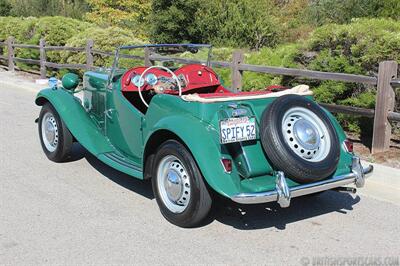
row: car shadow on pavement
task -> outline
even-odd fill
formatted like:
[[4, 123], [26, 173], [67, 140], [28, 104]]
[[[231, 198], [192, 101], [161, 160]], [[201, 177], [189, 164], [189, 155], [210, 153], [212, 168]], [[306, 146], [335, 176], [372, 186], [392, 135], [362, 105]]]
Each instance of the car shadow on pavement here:
[[[291, 204], [289, 208], [282, 208], [276, 203], [271, 203], [252, 205], [243, 205], [235, 203], [228, 199], [218, 196], [214, 197], [213, 209], [209, 218], [202, 226], [205, 226], [216, 221], [231, 226], [240, 230], [253, 230], [269, 228], [275, 228], [279, 230], [285, 230], [287, 224], [322, 215], [329, 213], [336, 212], [340, 215], [345, 214], [353, 209], [353, 205], [357, 204], [360, 200], [359, 196], [355, 196], [347, 193], [343, 193], [332, 191], [327, 191], [320, 194], [300, 197], [292, 199]], [[85, 158], [90, 165], [103, 175], [112, 181], [123, 187], [141, 195], [149, 199], [154, 199], [150, 181], [139, 180], [112, 168], [102, 162], [78, 144], [73, 150], [72, 158], [79, 159]], [[316, 226], [322, 226], [317, 222], [311, 223]]]
[[151, 184], [148, 180], [143, 181], [116, 170], [102, 162], [89, 152], [83, 147], [79, 144], [74, 145], [72, 152], [71, 161], [79, 160], [85, 158], [88, 163], [99, 172], [106, 177], [112, 181], [125, 188], [141, 195], [149, 199], [154, 199]]
[[[342, 193], [333, 191], [327, 191], [320, 194], [300, 197], [291, 199], [291, 204], [289, 208], [281, 208], [276, 202], [253, 205], [241, 205], [225, 199], [219, 199], [215, 207], [214, 214], [214, 219], [220, 222], [241, 230], [251, 230], [269, 228], [275, 228], [279, 230], [285, 230], [287, 224], [322, 215], [336, 211], [340, 215], [347, 214], [347, 212], [353, 210], [353, 206], [360, 201], [360, 197], [346, 193]], [[316, 226], [322, 226], [317, 222], [311, 222]]]

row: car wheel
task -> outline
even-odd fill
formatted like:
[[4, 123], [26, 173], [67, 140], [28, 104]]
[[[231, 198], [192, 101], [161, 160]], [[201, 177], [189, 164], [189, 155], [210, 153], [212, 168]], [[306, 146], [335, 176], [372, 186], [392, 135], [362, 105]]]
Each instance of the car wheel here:
[[72, 146], [73, 141], [73, 137], [64, 123], [60, 118], [57, 112], [54, 108], [50, 103], [46, 103], [42, 108], [40, 114], [38, 123], [38, 127], [41, 144], [44, 152], [49, 159], [55, 162], [62, 162], [68, 159]]
[[212, 203], [212, 199], [201, 174], [194, 159], [188, 150], [180, 143], [174, 140], [170, 140], [162, 144], [155, 155], [152, 179], [152, 184], [153, 190], [156, 200], [161, 212], [166, 219], [177, 226], [184, 227], [192, 227], [200, 225], [203, 220], [208, 216]]
[[260, 134], [262, 145], [267, 156], [276, 170], [282, 171], [291, 179], [299, 183], [306, 183], [325, 179], [334, 173], [338, 165], [340, 153], [340, 146], [336, 130], [324, 110], [311, 100], [301, 96], [295, 95], [287, 95], [278, 98], [267, 107], [262, 116]]

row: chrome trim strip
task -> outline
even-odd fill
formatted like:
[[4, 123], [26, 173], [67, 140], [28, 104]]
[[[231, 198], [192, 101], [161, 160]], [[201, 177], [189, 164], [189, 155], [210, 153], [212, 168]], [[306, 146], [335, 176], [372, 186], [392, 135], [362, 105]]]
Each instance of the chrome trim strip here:
[[[334, 177], [330, 179], [307, 184], [300, 185], [295, 187], [289, 188], [290, 192], [290, 197], [292, 198], [314, 193], [327, 190], [334, 188], [351, 184], [355, 184], [358, 178], [356, 173], [352, 172], [351, 173]], [[254, 204], [270, 202], [279, 200], [277, 189], [268, 191], [256, 193], [242, 193], [231, 196], [231, 200], [235, 202], [243, 204]], [[373, 170], [373, 166], [369, 165], [370, 166], [361, 169], [364, 175], [370, 174]]]

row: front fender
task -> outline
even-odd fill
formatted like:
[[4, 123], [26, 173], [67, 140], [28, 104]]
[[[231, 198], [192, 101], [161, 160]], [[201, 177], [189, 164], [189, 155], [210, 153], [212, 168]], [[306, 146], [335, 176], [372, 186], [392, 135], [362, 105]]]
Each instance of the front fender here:
[[40, 106], [44, 105], [46, 102], [50, 102], [71, 133], [79, 142], [83, 146], [91, 153], [95, 155], [102, 153], [114, 151], [113, 150], [110, 144], [109, 144], [99, 128], [95, 124], [83, 107], [80, 102], [71, 92], [59, 88], [57, 89], [44, 89], [39, 92], [36, 98], [35, 103]]
[[230, 196], [239, 192], [240, 184], [240, 179], [235, 168], [230, 174], [225, 172], [221, 162], [221, 157], [230, 158], [230, 155], [225, 154], [218, 140], [218, 132], [210, 125], [194, 117], [188, 115], [184, 116], [180, 115], [174, 115], [162, 118], [152, 125], [148, 125], [151, 130], [147, 135], [145, 142], [146, 143], [154, 133], [160, 130], [167, 130], [175, 134], [182, 140], [193, 156], [198, 166], [206, 181], [215, 191], [224, 196]]

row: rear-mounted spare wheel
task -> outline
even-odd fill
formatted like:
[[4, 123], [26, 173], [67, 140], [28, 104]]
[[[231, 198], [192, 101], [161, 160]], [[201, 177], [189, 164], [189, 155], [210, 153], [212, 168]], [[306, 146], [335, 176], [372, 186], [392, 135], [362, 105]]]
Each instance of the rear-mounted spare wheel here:
[[304, 183], [316, 181], [324, 179], [332, 175], [335, 171], [337, 167], [340, 155], [340, 147], [338, 137], [335, 129], [326, 113], [315, 103], [311, 100], [301, 96], [295, 95], [287, 95], [278, 98], [266, 108], [262, 115], [260, 133], [261, 141], [268, 158], [271, 162], [276, 170], [282, 171], [291, 179], [299, 183]]

